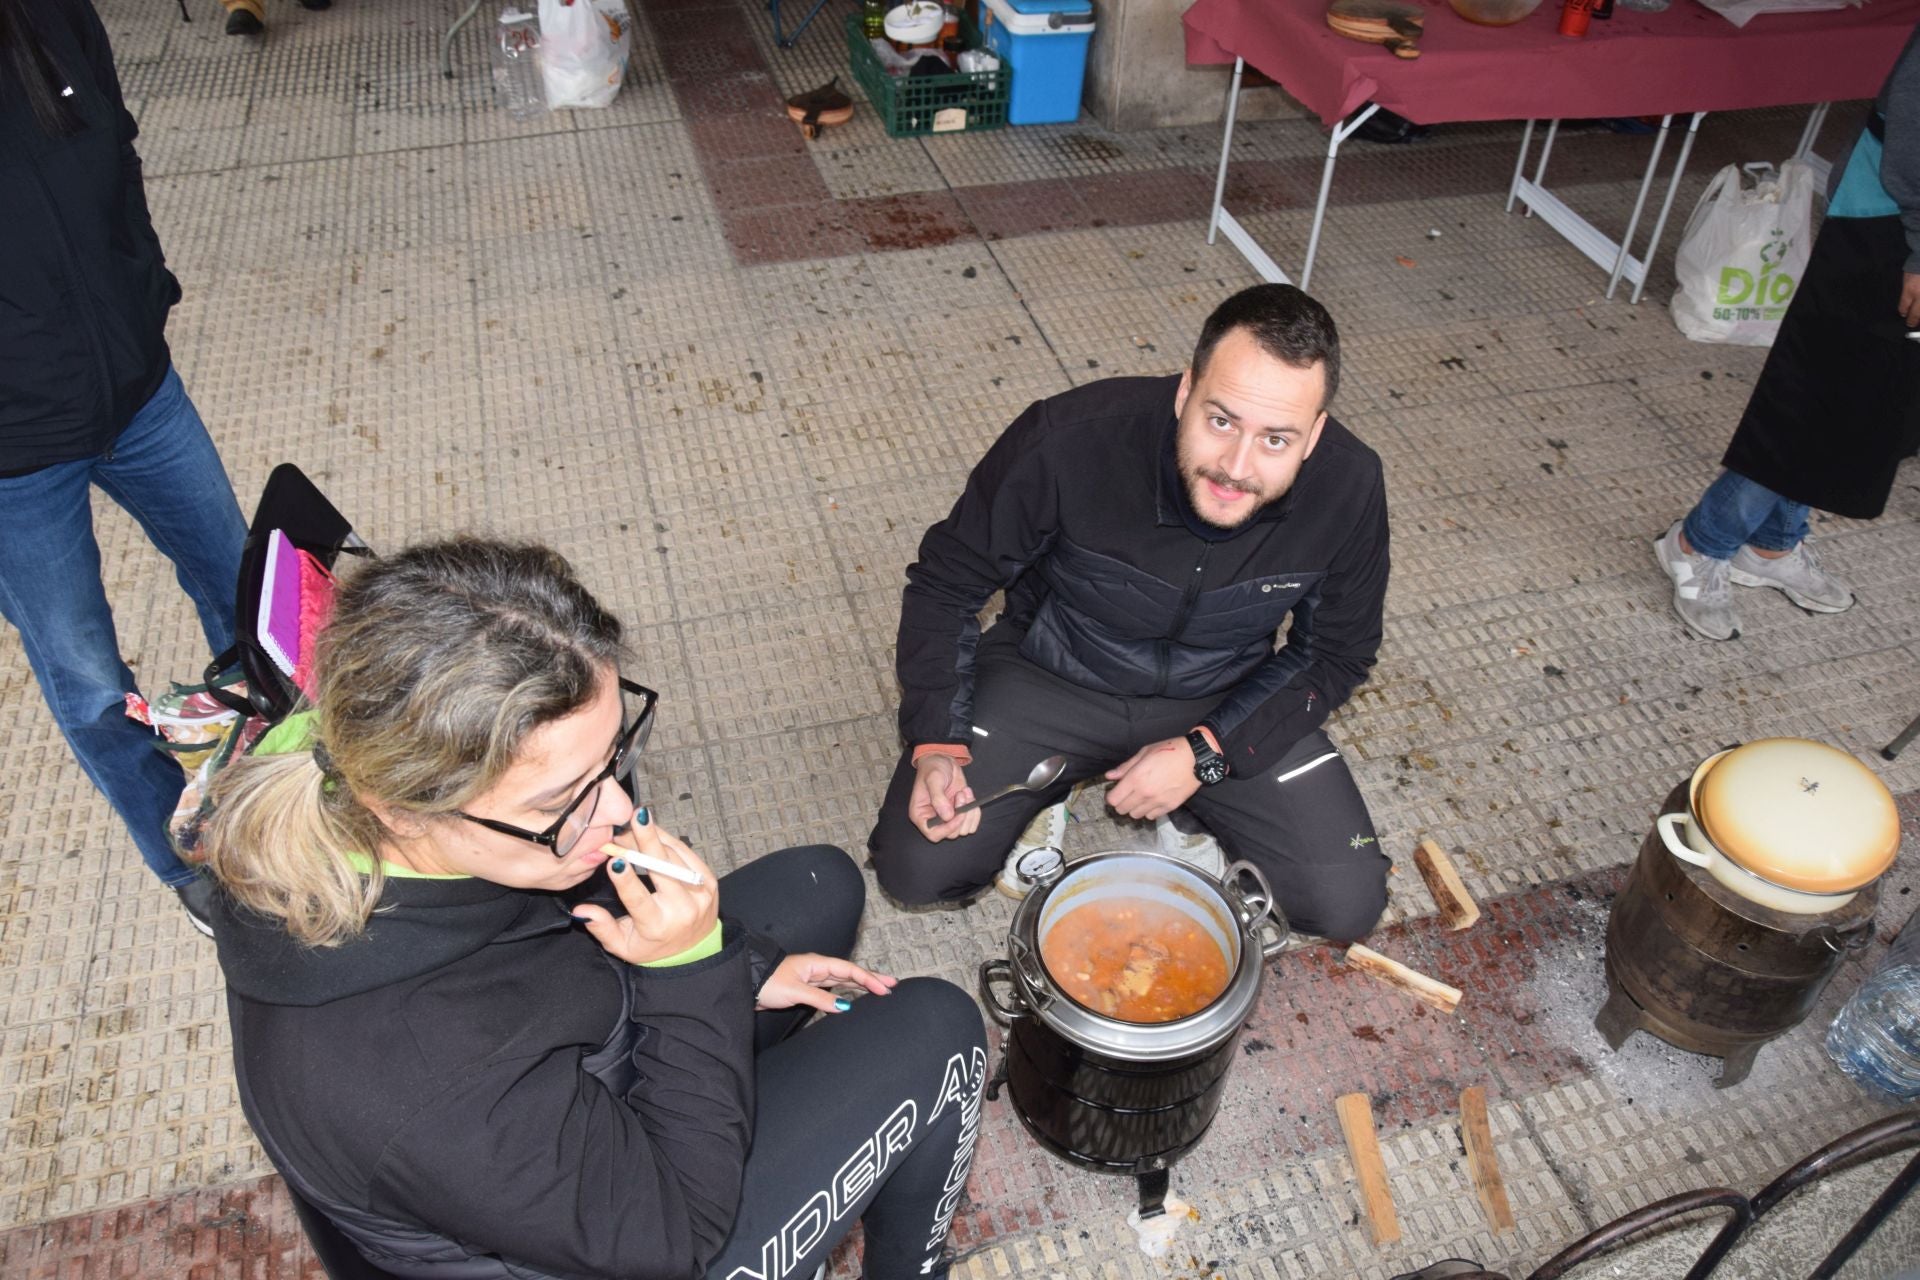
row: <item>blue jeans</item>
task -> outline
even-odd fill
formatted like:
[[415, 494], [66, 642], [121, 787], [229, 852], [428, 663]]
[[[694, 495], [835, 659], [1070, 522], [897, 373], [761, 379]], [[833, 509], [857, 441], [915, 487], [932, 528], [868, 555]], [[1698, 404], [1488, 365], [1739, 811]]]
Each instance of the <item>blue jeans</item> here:
[[165, 380], [105, 454], [0, 480], [0, 612], [21, 634], [27, 657], [57, 723], [83, 769], [120, 815], [148, 867], [167, 885], [185, 883], [195, 873], [174, 854], [165, 827], [183, 788], [181, 768], [156, 748], [152, 731], [125, 717], [123, 694], [138, 687], [120, 656], [92, 523], [89, 489], [95, 483], [138, 521], [150, 540], [173, 561], [179, 581], [197, 608], [211, 656], [233, 644], [236, 584], [246, 525], [219, 457], [175, 370]]
[[1766, 551], [1791, 551], [1807, 536], [1809, 507], [1792, 501], [1733, 471], [1722, 471], [1686, 517], [1683, 528], [1686, 539], [1696, 553], [1713, 559], [1728, 560], [1744, 544]]

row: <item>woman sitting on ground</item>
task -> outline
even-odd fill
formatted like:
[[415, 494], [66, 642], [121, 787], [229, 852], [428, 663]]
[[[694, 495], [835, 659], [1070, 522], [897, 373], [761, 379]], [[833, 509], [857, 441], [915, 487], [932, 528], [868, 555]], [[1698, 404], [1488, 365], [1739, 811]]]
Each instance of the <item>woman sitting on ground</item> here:
[[[849, 963], [865, 889], [846, 854], [825, 845], [781, 850], [719, 878], [643, 804], [633, 769], [651, 728], [656, 695], [620, 675], [620, 627], [552, 551], [464, 538], [365, 563], [344, 582], [318, 650], [316, 708], [285, 720], [219, 779], [207, 844], [222, 892], [214, 927], [228, 987], [238, 1084], [245, 1113], [277, 1169], [378, 1267], [403, 1276], [485, 1279], [811, 1276], [855, 1220], [865, 1220], [864, 1273], [873, 1280], [946, 1275], [943, 1242], [971, 1160], [986, 1056], [979, 1014], [967, 994], [935, 979], [896, 981]], [[698, 884], [644, 872], [629, 853], [683, 867]], [[851, 1001], [830, 994], [836, 984], [869, 994]], [[816, 1008], [828, 1016], [793, 1034]]]

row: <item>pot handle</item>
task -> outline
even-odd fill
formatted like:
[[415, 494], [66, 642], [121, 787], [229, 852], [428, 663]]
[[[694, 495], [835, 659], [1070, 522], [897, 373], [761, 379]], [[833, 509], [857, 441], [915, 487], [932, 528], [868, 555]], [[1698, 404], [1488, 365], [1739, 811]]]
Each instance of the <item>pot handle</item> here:
[[[980, 995], [983, 1003], [999, 1024], [1008, 1027], [1013, 1019], [1025, 1016], [1028, 1011], [1014, 984], [1010, 962], [1002, 957], [982, 962], [979, 974]], [[1003, 1004], [994, 993], [994, 983], [998, 981], [1006, 981], [1011, 1004]]]
[[1684, 821], [1687, 815], [1679, 813], [1661, 815], [1656, 818], [1655, 825], [1667, 850], [1675, 857], [1704, 869], [1711, 862], [1709, 857], [1689, 847], [1676, 831], [1676, 824]]
[[1872, 918], [1868, 918], [1841, 929], [1836, 929], [1830, 925], [1820, 926], [1803, 937], [1803, 945], [1822, 944], [1836, 954], [1857, 958], [1858, 954], [1871, 943], [1874, 935]]
[[[1243, 931], [1260, 944], [1263, 958], [1271, 959], [1280, 953], [1291, 935], [1290, 924], [1275, 900], [1270, 885], [1258, 867], [1246, 860], [1237, 860], [1227, 867], [1222, 879], [1223, 889], [1239, 915]], [[1250, 894], [1240, 886], [1243, 877], [1252, 881], [1255, 890]], [[1270, 922], [1273, 927], [1268, 937]]]

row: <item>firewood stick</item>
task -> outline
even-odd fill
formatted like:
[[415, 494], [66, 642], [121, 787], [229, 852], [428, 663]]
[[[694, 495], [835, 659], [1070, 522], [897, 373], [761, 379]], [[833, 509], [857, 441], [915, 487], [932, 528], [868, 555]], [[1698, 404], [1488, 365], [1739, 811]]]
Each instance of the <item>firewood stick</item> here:
[[1432, 898], [1449, 927], [1456, 931], [1467, 929], [1480, 918], [1480, 910], [1465, 886], [1454, 864], [1447, 854], [1431, 839], [1423, 839], [1416, 848], [1414, 860]]
[[1350, 1093], [1336, 1099], [1336, 1110], [1356, 1176], [1372, 1242], [1377, 1246], [1397, 1241], [1401, 1233], [1378, 1142], [1369, 1096], [1364, 1093]]
[[1512, 1231], [1515, 1223], [1498, 1165], [1488, 1117], [1485, 1088], [1476, 1086], [1465, 1089], [1461, 1094], [1462, 1138], [1473, 1185], [1487, 1219], [1495, 1232]]
[[1424, 975], [1359, 944], [1354, 944], [1347, 949], [1345, 961], [1348, 966], [1359, 969], [1392, 986], [1402, 989], [1412, 996], [1445, 1012], [1453, 1012], [1464, 995], [1461, 990]]

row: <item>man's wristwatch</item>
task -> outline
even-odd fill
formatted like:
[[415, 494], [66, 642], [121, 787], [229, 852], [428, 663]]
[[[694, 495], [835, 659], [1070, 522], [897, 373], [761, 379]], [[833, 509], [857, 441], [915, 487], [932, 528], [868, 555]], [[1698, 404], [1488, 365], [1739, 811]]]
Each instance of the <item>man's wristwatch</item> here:
[[1196, 729], [1185, 735], [1194, 757], [1194, 774], [1202, 784], [1210, 786], [1223, 781], [1229, 776], [1229, 766], [1224, 757], [1214, 750], [1204, 733]]

